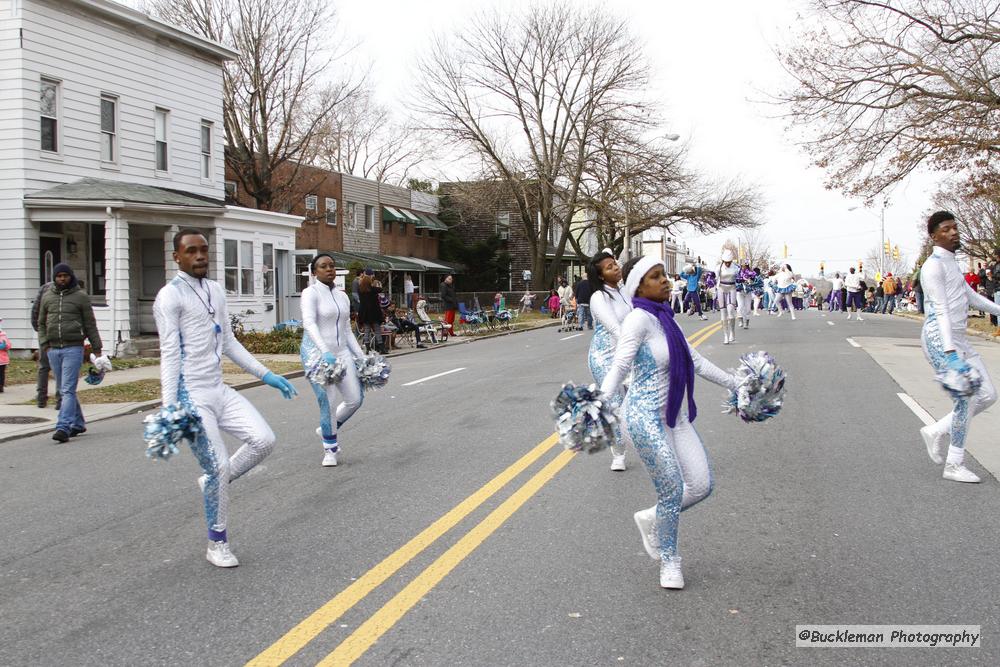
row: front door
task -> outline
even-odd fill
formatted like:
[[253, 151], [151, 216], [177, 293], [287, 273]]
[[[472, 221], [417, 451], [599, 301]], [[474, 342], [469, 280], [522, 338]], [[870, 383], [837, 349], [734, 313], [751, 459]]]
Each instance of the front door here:
[[287, 293], [287, 280], [286, 276], [288, 271], [288, 250], [276, 250], [274, 277], [275, 282], [276, 322], [284, 322], [287, 318], [288, 304], [286, 303]]
[[40, 284], [45, 284], [52, 281], [54, 277], [53, 272], [53, 267], [61, 261], [61, 253], [62, 237], [40, 236], [40, 264], [39, 268]]
[[156, 326], [153, 314], [153, 304], [158, 292], [166, 284], [166, 272], [164, 248], [164, 242], [162, 238], [145, 238], [140, 241], [141, 264], [138, 307], [139, 315], [139, 332], [143, 334], [156, 334]]

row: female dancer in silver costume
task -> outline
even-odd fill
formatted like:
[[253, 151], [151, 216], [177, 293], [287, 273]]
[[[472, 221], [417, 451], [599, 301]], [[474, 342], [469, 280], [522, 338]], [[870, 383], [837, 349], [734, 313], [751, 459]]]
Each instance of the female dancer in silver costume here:
[[[628, 262], [625, 268], [624, 296], [632, 300], [633, 310], [625, 317], [611, 368], [601, 385], [602, 394], [615, 395], [630, 370], [634, 376], [622, 409], [626, 429], [651, 477], [659, 500], [653, 521], [643, 521], [637, 516], [645, 547], [652, 557], [660, 560], [660, 585], [665, 588], [683, 589], [684, 584], [677, 544], [679, 513], [710, 495], [713, 483], [706, 451], [692, 423], [697, 414], [693, 393], [695, 373], [730, 390], [736, 387], [735, 377], [710, 363], [689, 345], [674, 318], [668, 303], [670, 288], [663, 264], [650, 256]], [[687, 396], [687, 411], [682, 410], [685, 392]]]
[[348, 296], [335, 285], [336, 269], [334, 260], [329, 254], [320, 253], [313, 259], [310, 266], [315, 282], [303, 290], [301, 298], [302, 321], [305, 332], [300, 350], [304, 365], [308, 365], [307, 359], [318, 350], [329, 364], [339, 358], [346, 368], [343, 378], [337, 383], [323, 386], [310, 382], [319, 404], [320, 412], [320, 426], [317, 432], [321, 437], [324, 450], [323, 466], [329, 467], [336, 466], [339, 449], [338, 430], [362, 405], [363, 395], [354, 359], [363, 359], [364, 353], [352, 332], [350, 324], [350, 301]]
[[[630, 303], [621, 292], [621, 268], [609, 250], [603, 250], [592, 257], [587, 266], [587, 277], [593, 290], [590, 307], [595, 323], [595, 332], [591, 342], [588, 357], [589, 367], [596, 383], [600, 384], [608, 372], [618, 341], [621, 323], [632, 308]], [[625, 456], [626, 452], [623, 437], [627, 438], [626, 434], [619, 433], [619, 441], [617, 445], [612, 445], [611, 471], [622, 471], [626, 469]], [[625, 392], [618, 392], [611, 398], [615, 407], [621, 406]]]
[[739, 269], [734, 260], [733, 252], [729, 249], [723, 249], [720, 265], [718, 269], [718, 278], [717, 291], [724, 336], [723, 344], [727, 345], [735, 342], [737, 299], [736, 281]]

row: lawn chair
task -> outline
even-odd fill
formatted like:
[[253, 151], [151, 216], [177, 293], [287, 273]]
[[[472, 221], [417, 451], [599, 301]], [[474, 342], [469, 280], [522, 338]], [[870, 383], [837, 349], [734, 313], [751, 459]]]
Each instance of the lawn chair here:
[[473, 334], [479, 333], [484, 328], [484, 320], [481, 314], [472, 312], [467, 309], [464, 302], [460, 302], [459, 306], [460, 322], [465, 325], [468, 333]]

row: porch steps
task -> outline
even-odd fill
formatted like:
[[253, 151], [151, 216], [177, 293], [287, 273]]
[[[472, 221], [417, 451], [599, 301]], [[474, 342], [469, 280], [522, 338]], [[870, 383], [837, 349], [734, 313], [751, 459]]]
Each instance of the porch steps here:
[[121, 350], [121, 356], [147, 358], [159, 358], [160, 354], [158, 336], [146, 335], [133, 337], [124, 345]]

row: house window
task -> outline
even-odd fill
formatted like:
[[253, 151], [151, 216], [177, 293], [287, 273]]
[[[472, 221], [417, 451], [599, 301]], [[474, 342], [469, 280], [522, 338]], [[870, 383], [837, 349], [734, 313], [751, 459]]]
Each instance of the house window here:
[[347, 213], [348, 225], [349, 229], [354, 230], [357, 228], [356, 213], [356, 204], [353, 202], [347, 202]]
[[418, 237], [422, 236], [423, 234], [423, 229], [419, 227], [415, 227], [414, 230], [414, 235]]
[[237, 241], [228, 239], [224, 241], [224, 277], [225, 289], [227, 294], [238, 294], [238, 278], [239, 274], [238, 259], [238, 245]]
[[241, 276], [240, 283], [241, 288], [240, 293], [243, 295], [254, 296], [253, 246], [252, 241], [240, 241], [240, 272]]
[[42, 79], [40, 87], [40, 115], [41, 137], [41, 150], [49, 152], [59, 152], [59, 123], [58, 119], [59, 105], [59, 91], [60, 85], [57, 81]]
[[238, 190], [238, 186], [236, 181], [225, 181], [224, 186], [226, 201], [228, 203], [235, 203]]
[[337, 222], [337, 200], [334, 198], [325, 198], [326, 223], [331, 226], [336, 226]]
[[496, 234], [501, 240], [505, 240], [509, 239], [510, 221], [510, 212], [498, 212], [496, 218]]
[[213, 174], [212, 145], [213, 124], [208, 121], [202, 121], [201, 126], [201, 177], [205, 180], [212, 180]]
[[118, 163], [118, 149], [117, 116], [118, 98], [110, 95], [102, 94], [100, 99], [101, 147], [101, 158], [102, 162]]
[[399, 234], [403, 236], [407, 235], [406, 234], [406, 224], [405, 220], [401, 220], [398, 222], [399, 228]]
[[105, 228], [103, 224], [88, 225], [89, 244], [91, 268], [91, 279], [88, 292], [93, 296], [106, 296], [106, 285], [105, 262], [106, 257]]
[[294, 254], [295, 268], [295, 278], [296, 292], [301, 293], [305, 288], [309, 286], [310, 277], [310, 265], [312, 256], [305, 254]]
[[382, 222], [383, 234], [391, 234], [392, 230], [392, 220], [386, 218], [383, 212], [383, 218]]
[[169, 111], [160, 108], [156, 108], [154, 115], [155, 168], [158, 171], [168, 171], [169, 166], [168, 133]]
[[318, 197], [315, 195], [307, 195], [305, 198], [305, 207], [306, 211], [313, 212], [317, 212], [318, 202]]
[[376, 207], [367, 205], [365, 207], [365, 230], [368, 232], [375, 232], [375, 215]]
[[274, 259], [273, 244], [267, 243], [262, 244], [263, 252], [263, 266], [262, 270], [263, 286], [263, 294], [266, 296], [274, 296]]

